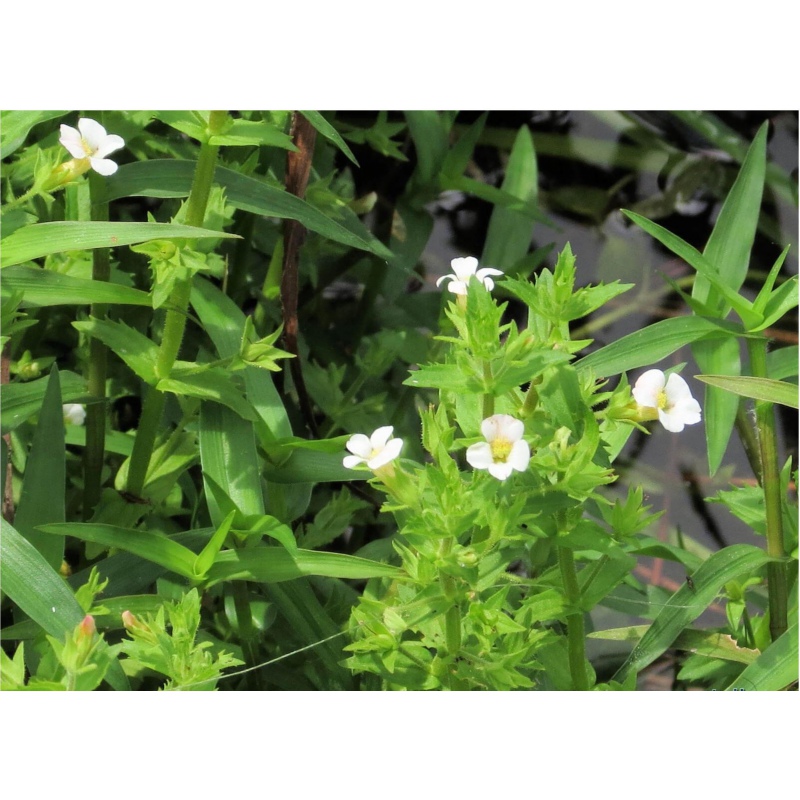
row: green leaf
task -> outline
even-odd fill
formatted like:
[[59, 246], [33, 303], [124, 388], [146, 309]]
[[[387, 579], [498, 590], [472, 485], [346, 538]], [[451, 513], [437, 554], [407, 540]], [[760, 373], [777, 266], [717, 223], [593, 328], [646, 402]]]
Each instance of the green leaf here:
[[[374, 254], [389, 261], [393, 254], [363, 227], [363, 232], [358, 236], [306, 202], [282, 189], [218, 166], [215, 173], [215, 182], [225, 189], [226, 201], [232, 206], [261, 216], [296, 219], [309, 229], [330, 239]], [[121, 166], [106, 182], [109, 200], [130, 196], [169, 197], [181, 197], [189, 194], [197, 162], [169, 159], [156, 159]], [[212, 236], [222, 236], [217, 231]]]
[[623, 681], [631, 671], [639, 672], [654, 661], [674, 643], [680, 633], [709, 606], [726, 583], [743, 575], [748, 575], [772, 560], [765, 552], [751, 545], [737, 543], [711, 555], [692, 575], [693, 585], [684, 585], [670, 597], [640, 642], [614, 676], [615, 680]]
[[[235, 303], [217, 287], [203, 278], [195, 278], [192, 289], [191, 302], [206, 331], [216, 347], [221, 358], [228, 358], [238, 354], [245, 323], [245, 316]], [[292, 429], [281, 397], [276, 390], [270, 374], [249, 365], [244, 371], [247, 398], [264, 425], [257, 424], [257, 432], [262, 432], [265, 428], [270, 438], [283, 438], [292, 436]]]
[[764, 691], [779, 691], [785, 689], [798, 680], [798, 623], [795, 622], [774, 642], [762, 652], [760, 656], [741, 673], [737, 677], [727, 689], [729, 691], [738, 689]]
[[265, 121], [237, 119], [222, 133], [208, 137], [208, 143], [212, 145], [238, 146], [251, 145], [261, 145], [277, 147], [293, 151], [298, 151], [289, 136], [273, 124]]
[[793, 276], [771, 294], [765, 306], [763, 322], [751, 329], [755, 332], [762, 330], [776, 323], [790, 310], [798, 305], [798, 276]]
[[644, 329], [628, 335], [575, 362], [575, 366], [579, 371], [592, 370], [597, 377], [606, 377], [646, 366], [651, 366], [679, 349], [685, 345], [703, 338], [728, 338], [741, 333], [741, 328], [735, 324], [702, 317], [673, 317], [653, 324]]
[[213, 534], [209, 541], [195, 560], [194, 568], [195, 574], [198, 579], [203, 579], [214, 562], [224, 543], [237, 512], [233, 509], [225, 518], [221, 524]]
[[85, 615], [70, 589], [64, 580], [35, 548], [12, 526], [3, 519], [0, 540], [0, 579], [4, 593], [26, 614], [51, 635], [60, 638], [79, 624]]
[[442, 168], [448, 147], [449, 128], [440, 112], [429, 110], [422, 111], [406, 111], [405, 116], [411, 137], [415, 146], [417, 158], [416, 175], [421, 185], [433, 185]]
[[62, 564], [64, 549], [64, 539], [41, 534], [36, 528], [39, 524], [63, 522], [65, 518], [65, 500], [62, 488], [66, 485], [64, 422], [58, 368], [54, 365], [49, 374], [44, 398], [26, 464], [21, 495], [15, 518], [16, 528], [41, 554], [54, 570], [59, 570]]
[[[702, 277], [738, 314], [748, 329], [761, 321], [760, 316], [753, 311], [752, 304], [727, 285], [710, 260], [682, 239], [661, 226], [633, 212], [623, 210], [623, 214], [695, 269], [699, 276], [695, 283]], [[704, 303], [704, 298], [695, 294], [695, 298]], [[723, 313], [720, 309], [720, 317], [726, 316], [727, 310]], [[704, 304], [714, 307], [713, 302]]]
[[294, 579], [302, 576], [313, 575], [356, 580], [377, 577], [402, 578], [403, 572], [396, 567], [362, 558], [338, 553], [301, 550], [292, 553], [281, 547], [260, 547], [220, 552], [208, 575], [209, 585], [231, 580], [243, 580], [268, 583], [275, 583]]
[[721, 375], [696, 375], [695, 378], [707, 384], [718, 387], [739, 396], [777, 403], [793, 408], [798, 409], [798, 385], [766, 378], [752, 377], [732, 377]]
[[24, 142], [32, 128], [42, 122], [61, 117], [70, 112], [64, 111], [23, 111], [10, 110], [1, 112], [0, 121], [0, 159], [5, 159], [18, 149]]
[[473, 155], [474, 149], [478, 142], [488, 117], [488, 112], [484, 112], [466, 131], [462, 132], [455, 144], [448, 151], [442, 167], [442, 172], [446, 175], [456, 177], [463, 175], [466, 170]]
[[767, 355], [767, 371], [769, 376], [775, 380], [780, 380], [798, 375], [798, 367], [800, 363], [800, 350], [797, 345], [793, 345], [770, 351]]
[[372, 477], [372, 472], [352, 470], [344, 467], [342, 463], [343, 456], [347, 454], [344, 449], [338, 453], [315, 452], [303, 449], [295, 449], [287, 460], [277, 463], [264, 462], [264, 475], [268, 480], [278, 484], [333, 482], [347, 482], [357, 480], [365, 480]]
[[155, 388], [159, 391], [169, 391], [176, 394], [199, 398], [203, 400], [212, 400], [231, 409], [244, 419], [251, 420], [255, 419], [255, 412], [230, 379], [230, 374], [221, 368], [210, 368], [196, 373], [196, 365], [185, 362], [177, 362], [169, 377], [159, 380]]
[[[2, 433], [4, 434], [12, 430], [38, 411], [42, 405], [48, 383], [48, 377], [43, 377], [32, 381], [21, 383], [7, 384], [2, 387], [2, 411], [0, 415], [2, 422]], [[62, 403], [79, 402], [91, 399], [87, 393], [85, 381], [79, 376], [74, 373], [65, 371], [60, 373], [61, 395]]]
[[188, 579], [194, 579], [196, 555], [193, 551], [157, 532], [137, 529], [128, 529], [105, 524], [93, 523], [68, 523], [42, 525], [39, 529], [43, 532], [60, 536], [69, 536], [103, 545], [110, 548], [117, 548], [164, 567]]
[[[706, 441], [710, 475], [714, 474], [721, 464], [731, 437], [739, 402], [735, 396], [716, 387], [709, 385], [706, 390], [703, 404]], [[726, 341], [698, 341], [693, 344], [692, 351], [702, 373], [738, 376], [741, 371], [740, 351], [739, 342], [732, 338]]]
[[325, 119], [320, 112], [316, 111], [299, 111], [316, 130], [318, 133], [330, 141], [353, 163], [357, 166], [359, 166], [358, 162], [347, 144], [332, 124]]
[[[758, 651], [740, 647], [731, 636], [717, 631], [704, 631], [688, 629], [681, 632], [673, 644], [674, 649], [687, 651], [714, 658], [741, 663], [748, 665], [753, 663], [759, 655]], [[639, 641], [649, 629], [650, 625], [638, 625], [624, 628], [608, 629], [589, 633], [586, 637], [611, 641]]]
[[16, 291], [23, 292], [22, 307], [37, 307], [70, 304], [81, 305], [95, 303], [120, 304], [150, 306], [151, 302], [148, 294], [130, 287], [112, 283], [76, 278], [36, 267], [16, 266], [7, 268], [2, 275], [2, 294], [6, 295]]
[[[766, 121], [759, 130], [748, 152], [738, 176], [723, 205], [703, 253], [727, 289], [737, 293], [746, 278], [753, 243], [758, 223], [766, 168], [766, 146], [768, 126]], [[707, 278], [702, 273], [694, 283], [692, 296], [711, 306], [723, 317], [726, 313], [723, 298], [712, 292]], [[727, 295], [723, 296], [736, 308]]]
[[[217, 404], [204, 402], [201, 406], [199, 425], [199, 447], [204, 478], [213, 480], [240, 512], [246, 515], [264, 515], [265, 511], [253, 424]], [[221, 508], [214, 495], [206, 484], [206, 499], [213, 524], [220, 525], [227, 510]]]
[[[530, 247], [534, 221], [531, 217], [516, 211], [498, 206], [492, 211], [484, 248], [480, 262], [485, 265], [499, 268], [507, 271], [513, 268], [527, 253]], [[501, 187], [504, 192], [535, 205], [537, 201], [538, 187], [538, 171], [532, 136], [528, 127], [523, 125], [519, 130], [506, 167], [505, 176]]]
[[0, 267], [6, 267], [60, 252], [122, 246], [161, 239], [241, 238], [234, 234], [169, 223], [111, 222], [86, 222], [62, 221], [33, 224], [19, 229], [3, 240], [3, 247], [0, 256]]
[[125, 362], [141, 379], [153, 386], [156, 382], [155, 368], [158, 358], [158, 347], [149, 338], [122, 322], [90, 318], [89, 320], [72, 322], [72, 326], [78, 330], [100, 340]]

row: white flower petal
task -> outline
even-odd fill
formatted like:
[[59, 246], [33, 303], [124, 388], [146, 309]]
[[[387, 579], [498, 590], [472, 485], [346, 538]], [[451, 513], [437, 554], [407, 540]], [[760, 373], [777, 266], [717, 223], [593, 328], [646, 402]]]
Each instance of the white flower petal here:
[[524, 433], [524, 423], [521, 421], [509, 415], [503, 414], [495, 415], [498, 422], [498, 432], [500, 436], [511, 442], [515, 442], [521, 439]]
[[345, 446], [347, 450], [365, 460], [369, 458], [372, 452], [372, 448], [369, 437], [364, 434], [359, 433], [351, 436]]
[[95, 152], [96, 157], [100, 158], [104, 158], [110, 154], [124, 147], [125, 143], [121, 136], [115, 135], [107, 135]]
[[373, 451], [380, 450], [384, 448], [391, 435], [393, 430], [393, 426], [385, 426], [375, 430], [370, 438], [371, 447]]
[[86, 412], [84, 406], [81, 404], [65, 404], [62, 406], [64, 421], [67, 423], [75, 425], [83, 425], [86, 417]]
[[489, 473], [496, 478], [502, 481], [506, 480], [510, 475], [512, 471], [512, 467], [510, 463], [506, 462], [504, 463], [493, 463], [488, 468]]
[[466, 460], [474, 469], [488, 469], [494, 463], [490, 445], [486, 442], [482, 442], [471, 445], [466, 452]]
[[456, 280], [455, 276], [451, 274], [447, 274], [442, 276], [436, 281], [436, 286], [438, 287], [446, 280]]
[[471, 276], [475, 275], [478, 265], [478, 261], [475, 257], [471, 257], [456, 258], [451, 261], [451, 267], [460, 281], [467, 283]]
[[661, 370], [653, 369], [645, 372], [638, 378], [632, 390], [632, 394], [637, 403], [641, 406], [650, 407], [658, 407], [658, 395], [664, 389], [665, 383], [665, 378], [664, 374]]
[[530, 459], [530, 448], [528, 444], [525, 440], [520, 439], [513, 444], [512, 449], [507, 458], [506, 463], [516, 470], [521, 472], [527, 470]]
[[476, 274], [476, 278], [483, 281], [486, 277], [491, 275], [496, 276], [504, 275], [504, 271], [497, 269], [488, 267], [484, 267], [477, 270]]
[[681, 416], [666, 412], [660, 409], [658, 411], [659, 419], [663, 426], [668, 431], [677, 433], [682, 431], [684, 427], [684, 421]]
[[482, 282], [487, 291], [491, 292], [494, 287], [494, 283], [491, 278], [487, 277], [486, 278], [482, 280]]
[[366, 459], [355, 455], [351, 455], [343, 457], [343, 466], [350, 469], [354, 468], [360, 464], [366, 462]]
[[73, 158], [85, 158], [87, 155], [80, 132], [76, 129], [63, 124], [60, 127], [61, 135], [59, 141], [68, 151]]
[[493, 415], [483, 420], [481, 424], [481, 432], [487, 442], [491, 442], [495, 440], [499, 434], [500, 425], [498, 415]]
[[78, 128], [83, 138], [93, 154], [101, 147], [107, 136], [105, 128], [98, 122], [90, 118], [81, 118], [78, 122]]
[[665, 392], [667, 397], [668, 405], [672, 405], [684, 399], [688, 398], [692, 399], [691, 391], [686, 381], [679, 374], [671, 373], [666, 381]]
[[467, 283], [454, 279], [448, 284], [449, 291], [458, 295], [467, 295]]
[[376, 470], [392, 461], [399, 455], [403, 445], [403, 439], [396, 438], [389, 441], [378, 454], [367, 463], [370, 469]]
[[90, 157], [91, 168], [101, 175], [106, 176], [113, 174], [117, 171], [118, 165], [113, 161], [109, 159], [103, 159], [94, 157]]

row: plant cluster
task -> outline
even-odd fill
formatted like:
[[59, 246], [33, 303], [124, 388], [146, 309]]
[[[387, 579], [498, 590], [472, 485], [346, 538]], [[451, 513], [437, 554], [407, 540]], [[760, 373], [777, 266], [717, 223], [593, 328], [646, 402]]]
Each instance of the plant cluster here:
[[[535, 149], [527, 127], [516, 134], [501, 188], [471, 177], [487, 116], [457, 130], [454, 113], [408, 112], [400, 123], [382, 113], [366, 127], [315, 112], [109, 112], [72, 121], [62, 112], [3, 112], [2, 292], [4, 517], [2, 524], [2, 689], [24, 690], [165, 689], [633, 690], [641, 672], [671, 649], [685, 654], [679, 680], [715, 689], [785, 689], [797, 682], [797, 513], [792, 460], [780, 463], [774, 405], [797, 406], [797, 347], [769, 350], [769, 331], [797, 306], [797, 279], [783, 277], [784, 249], [753, 295], [744, 289], [768, 171], [765, 126], [745, 152], [703, 252], [641, 214], [626, 210], [627, 219], [692, 268], [692, 281], [669, 284], [690, 310], [598, 347], [574, 334], [581, 321], [608, 311], [636, 285], [615, 280], [580, 286], [569, 244], [545, 267], [551, 247], [529, 253], [533, 222], [549, 221], [538, 204]], [[704, 428], [710, 474], [720, 467], [736, 424], [755, 478], [713, 498], [762, 536], [766, 545], [736, 544], [703, 553], [689, 537], [671, 544], [649, 535], [656, 519], [640, 485], [619, 490], [619, 457], [634, 430], [647, 434], [654, 422], [678, 437]], [[428, 205], [448, 191], [466, 192], [494, 206], [482, 256], [457, 257], [430, 293], [408, 295], [433, 227]], [[358, 164], [350, 144], [402, 164], [413, 144], [414, 163], [387, 211], [378, 192], [357, 193]], [[636, 574], [638, 559], [651, 555], [683, 565], [688, 581], [671, 593], [644, 584]], [[629, 642], [630, 651], [604, 673], [586, 649], [596, 640]], [[625, 611], [645, 623], [595, 630], [600, 607]], [[720, 597], [725, 600], [726, 624], [710, 630], [693, 624]], [[689, 345], [702, 374], [661, 362]]]

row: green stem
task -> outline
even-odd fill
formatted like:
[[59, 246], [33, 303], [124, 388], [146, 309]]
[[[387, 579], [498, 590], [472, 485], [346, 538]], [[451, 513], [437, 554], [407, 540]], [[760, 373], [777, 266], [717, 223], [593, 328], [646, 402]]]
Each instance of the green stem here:
[[737, 409], [735, 424], [748, 461], [759, 484], [763, 487], [763, 478], [760, 453], [758, 439], [752, 425], [751, 421], [748, 417], [744, 399], [742, 398]]
[[[452, 604], [445, 614], [445, 637], [446, 653], [451, 659], [457, 656], [461, 648], [461, 616], [458, 603], [456, 579], [451, 575], [440, 573], [439, 580], [444, 595]], [[445, 557], [451, 552], [454, 542], [452, 538], [442, 539], [439, 548], [439, 555]]]
[[[773, 403], [756, 400], [755, 407], [765, 502], [767, 537], [767, 554], [777, 559], [785, 558], [782, 528], [780, 474], [777, 450], [777, 438]], [[774, 642], [787, 628], [787, 580], [785, 566], [781, 561], [772, 561], [767, 566], [771, 637]], [[767, 338], [747, 338], [752, 373], [754, 377], [767, 377]]]
[[[87, 406], [85, 427], [86, 431], [86, 443], [83, 456], [84, 478], [83, 517], [88, 520], [100, 499], [105, 446], [106, 410], [107, 346], [93, 336], [89, 342], [89, 359], [86, 376], [89, 393], [95, 401]], [[88, 175], [92, 221], [109, 221], [109, 211], [104, 178], [96, 173], [92, 172]], [[106, 282], [110, 279], [110, 252], [108, 248], [96, 248], [92, 254], [93, 259], [92, 280]], [[107, 313], [107, 304], [92, 303], [89, 314], [96, 319], [103, 319]]]
[[486, 419], [494, 414], [494, 396], [491, 392], [491, 388], [493, 384], [493, 377], [491, 365], [490, 361], [483, 361], [483, 370], [484, 384], [486, 392], [483, 396], [483, 419]]
[[565, 591], [568, 600], [569, 606], [577, 610], [567, 615], [568, 648], [570, 669], [574, 690], [583, 691], [588, 690], [589, 685], [585, 662], [585, 632], [583, 612], [579, 609], [580, 593], [574, 559], [573, 552], [569, 548], [558, 546], [558, 553], [559, 564]]
[[[151, 387], [146, 396], [129, 466], [127, 490], [135, 495], [141, 496], [165, 401], [163, 393]], [[184, 334], [191, 289], [191, 280], [177, 281], [167, 302], [168, 308], [155, 371], [158, 378], [163, 378], [169, 375], [177, 357]], [[187, 203], [186, 224], [195, 227], [203, 227], [207, 204], [213, 180], [219, 146], [204, 142], [201, 146], [190, 194]], [[210, 137], [222, 129], [227, 118], [227, 111], [211, 111], [207, 129]]]

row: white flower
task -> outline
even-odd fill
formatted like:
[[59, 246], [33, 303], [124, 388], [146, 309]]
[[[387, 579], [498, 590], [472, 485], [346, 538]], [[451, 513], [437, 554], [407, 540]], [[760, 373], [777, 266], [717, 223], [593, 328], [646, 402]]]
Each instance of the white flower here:
[[638, 379], [632, 391], [633, 397], [640, 406], [658, 409], [658, 417], [665, 429], [671, 432], [681, 432], [685, 425], [700, 423], [701, 419], [701, 408], [697, 400], [693, 398], [688, 385], [684, 379], [674, 373], [667, 379], [662, 371], [655, 369], [644, 372]]
[[78, 122], [78, 129], [62, 124], [60, 128], [61, 132], [60, 142], [76, 160], [88, 158], [92, 169], [102, 175], [107, 176], [116, 172], [118, 167], [116, 163], [106, 157], [111, 153], [124, 147], [124, 140], [118, 135], [109, 135], [101, 124], [91, 118], [81, 118]]
[[361, 433], [351, 436], [345, 447], [354, 455], [344, 456], [343, 465], [348, 468], [354, 468], [360, 464], [365, 463], [371, 470], [376, 470], [392, 461], [399, 455], [403, 442], [400, 438], [389, 439], [393, 430], [393, 426], [385, 426], [374, 431], [370, 438]]
[[467, 285], [472, 277], [480, 281], [489, 292], [494, 288], [494, 281], [488, 276], [493, 275], [497, 276], [505, 274], [500, 270], [488, 267], [478, 269], [478, 260], [473, 257], [454, 258], [450, 263], [454, 273], [443, 276], [436, 281], [437, 288], [444, 281], [449, 279], [448, 290], [456, 294], [467, 295]]
[[513, 470], [522, 471], [527, 469], [530, 459], [530, 449], [528, 443], [522, 438], [524, 431], [524, 423], [509, 415], [499, 414], [486, 418], [481, 424], [481, 431], [486, 441], [472, 445], [467, 449], [466, 458], [469, 464], [476, 469], [487, 469], [491, 475], [502, 481], [508, 478]]
[[86, 412], [82, 404], [65, 404], [62, 406], [64, 419], [65, 423], [76, 425], [83, 425], [86, 416]]

